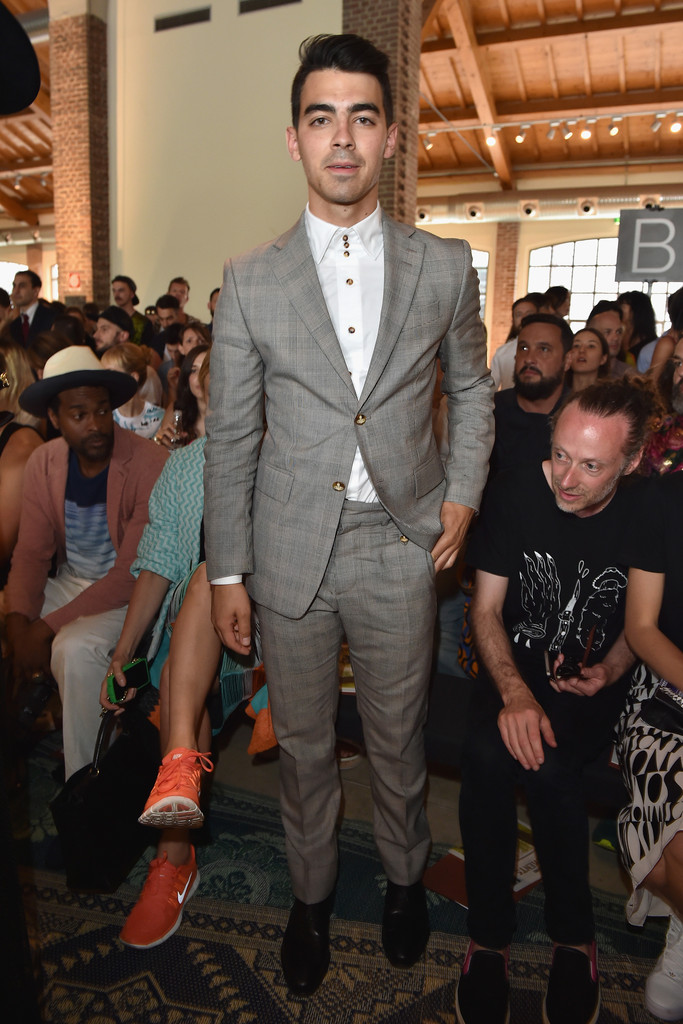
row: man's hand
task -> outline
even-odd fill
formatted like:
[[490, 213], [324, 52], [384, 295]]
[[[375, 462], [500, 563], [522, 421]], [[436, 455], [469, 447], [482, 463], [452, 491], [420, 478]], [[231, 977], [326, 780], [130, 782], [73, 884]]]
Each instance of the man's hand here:
[[474, 509], [454, 502], [443, 501], [440, 516], [443, 528], [442, 533], [431, 553], [437, 573], [443, 569], [451, 567], [455, 562], [460, 548], [464, 541], [468, 526], [474, 514]]
[[251, 603], [245, 587], [242, 583], [211, 585], [212, 621], [215, 630], [224, 645], [238, 654], [247, 655], [251, 649]]
[[29, 680], [33, 674], [40, 672], [50, 675], [51, 644], [55, 633], [41, 618], [30, 622], [25, 616], [14, 613], [8, 616], [6, 622], [9, 641], [12, 651], [14, 677]]
[[[603, 663], [598, 663], [592, 666], [582, 668], [580, 676], [573, 676], [565, 679], [553, 677], [550, 681], [551, 686], [558, 692], [567, 692], [585, 696], [592, 696], [613, 682], [612, 674], [607, 666]], [[563, 660], [563, 655], [559, 654], [552, 671], [555, 673]]]
[[541, 707], [526, 687], [521, 687], [508, 698], [498, 717], [498, 725], [503, 740], [510, 754], [527, 770], [537, 771], [544, 761], [543, 740], [551, 747], [556, 747], [557, 743], [549, 719]]

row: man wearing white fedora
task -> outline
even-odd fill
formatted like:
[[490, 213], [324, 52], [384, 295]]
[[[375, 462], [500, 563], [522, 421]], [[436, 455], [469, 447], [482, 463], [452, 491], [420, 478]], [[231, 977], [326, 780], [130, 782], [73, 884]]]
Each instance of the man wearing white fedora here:
[[[164, 449], [113, 424], [112, 410], [130, 399], [138, 386], [132, 376], [104, 369], [89, 347], [71, 346], [55, 354], [45, 363], [43, 379], [31, 384], [20, 396], [21, 407], [35, 416], [46, 417], [63, 435], [40, 447], [28, 461], [25, 473], [19, 533], [7, 586], [7, 630], [16, 674], [22, 678], [51, 673], [58, 685], [63, 707], [63, 736], [66, 778], [90, 761], [99, 723], [99, 686], [108, 666], [110, 652], [118, 639], [134, 583], [130, 570], [148, 514], [148, 498], [167, 455]], [[54, 558], [58, 567], [55, 577], [48, 576]]]

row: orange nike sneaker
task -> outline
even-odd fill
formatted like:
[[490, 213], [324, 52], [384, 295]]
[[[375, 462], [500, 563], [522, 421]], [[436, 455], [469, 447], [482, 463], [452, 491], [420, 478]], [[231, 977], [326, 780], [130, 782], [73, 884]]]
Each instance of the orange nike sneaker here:
[[170, 937], [180, 926], [185, 906], [196, 890], [200, 880], [193, 846], [190, 857], [186, 864], [177, 867], [169, 863], [166, 852], [161, 858], [152, 860], [144, 887], [120, 934], [121, 941], [128, 946], [142, 949], [155, 947]]
[[183, 747], [179, 747], [172, 750], [163, 758], [156, 781], [139, 819], [140, 824], [163, 828], [200, 828], [205, 817], [199, 807], [201, 771], [213, 772], [213, 766], [209, 753], [203, 753]]

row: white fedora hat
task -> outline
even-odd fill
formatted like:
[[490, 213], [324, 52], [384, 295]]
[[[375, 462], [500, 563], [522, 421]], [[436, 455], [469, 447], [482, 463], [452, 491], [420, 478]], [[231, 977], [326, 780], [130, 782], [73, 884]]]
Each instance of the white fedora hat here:
[[119, 371], [103, 369], [100, 361], [88, 346], [70, 346], [57, 352], [46, 361], [43, 371], [43, 379], [35, 382], [27, 387], [19, 397], [19, 403], [22, 408], [36, 417], [44, 418], [51, 402], [60, 392], [80, 387], [104, 387], [109, 392], [112, 408], [117, 408], [132, 398], [138, 387], [137, 381], [130, 375]]

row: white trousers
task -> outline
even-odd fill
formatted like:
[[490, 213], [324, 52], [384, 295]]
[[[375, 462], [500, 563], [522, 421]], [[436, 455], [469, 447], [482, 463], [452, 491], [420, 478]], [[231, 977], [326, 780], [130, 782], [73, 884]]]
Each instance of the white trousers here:
[[[58, 685], [63, 709], [63, 740], [66, 778], [91, 761], [100, 721], [100, 688], [110, 662], [110, 657], [121, 633], [127, 610], [126, 606], [95, 615], [80, 617], [61, 628], [52, 640], [51, 671]], [[55, 578], [47, 580], [41, 618], [62, 607], [88, 588], [94, 582], [73, 576], [62, 565]]]

